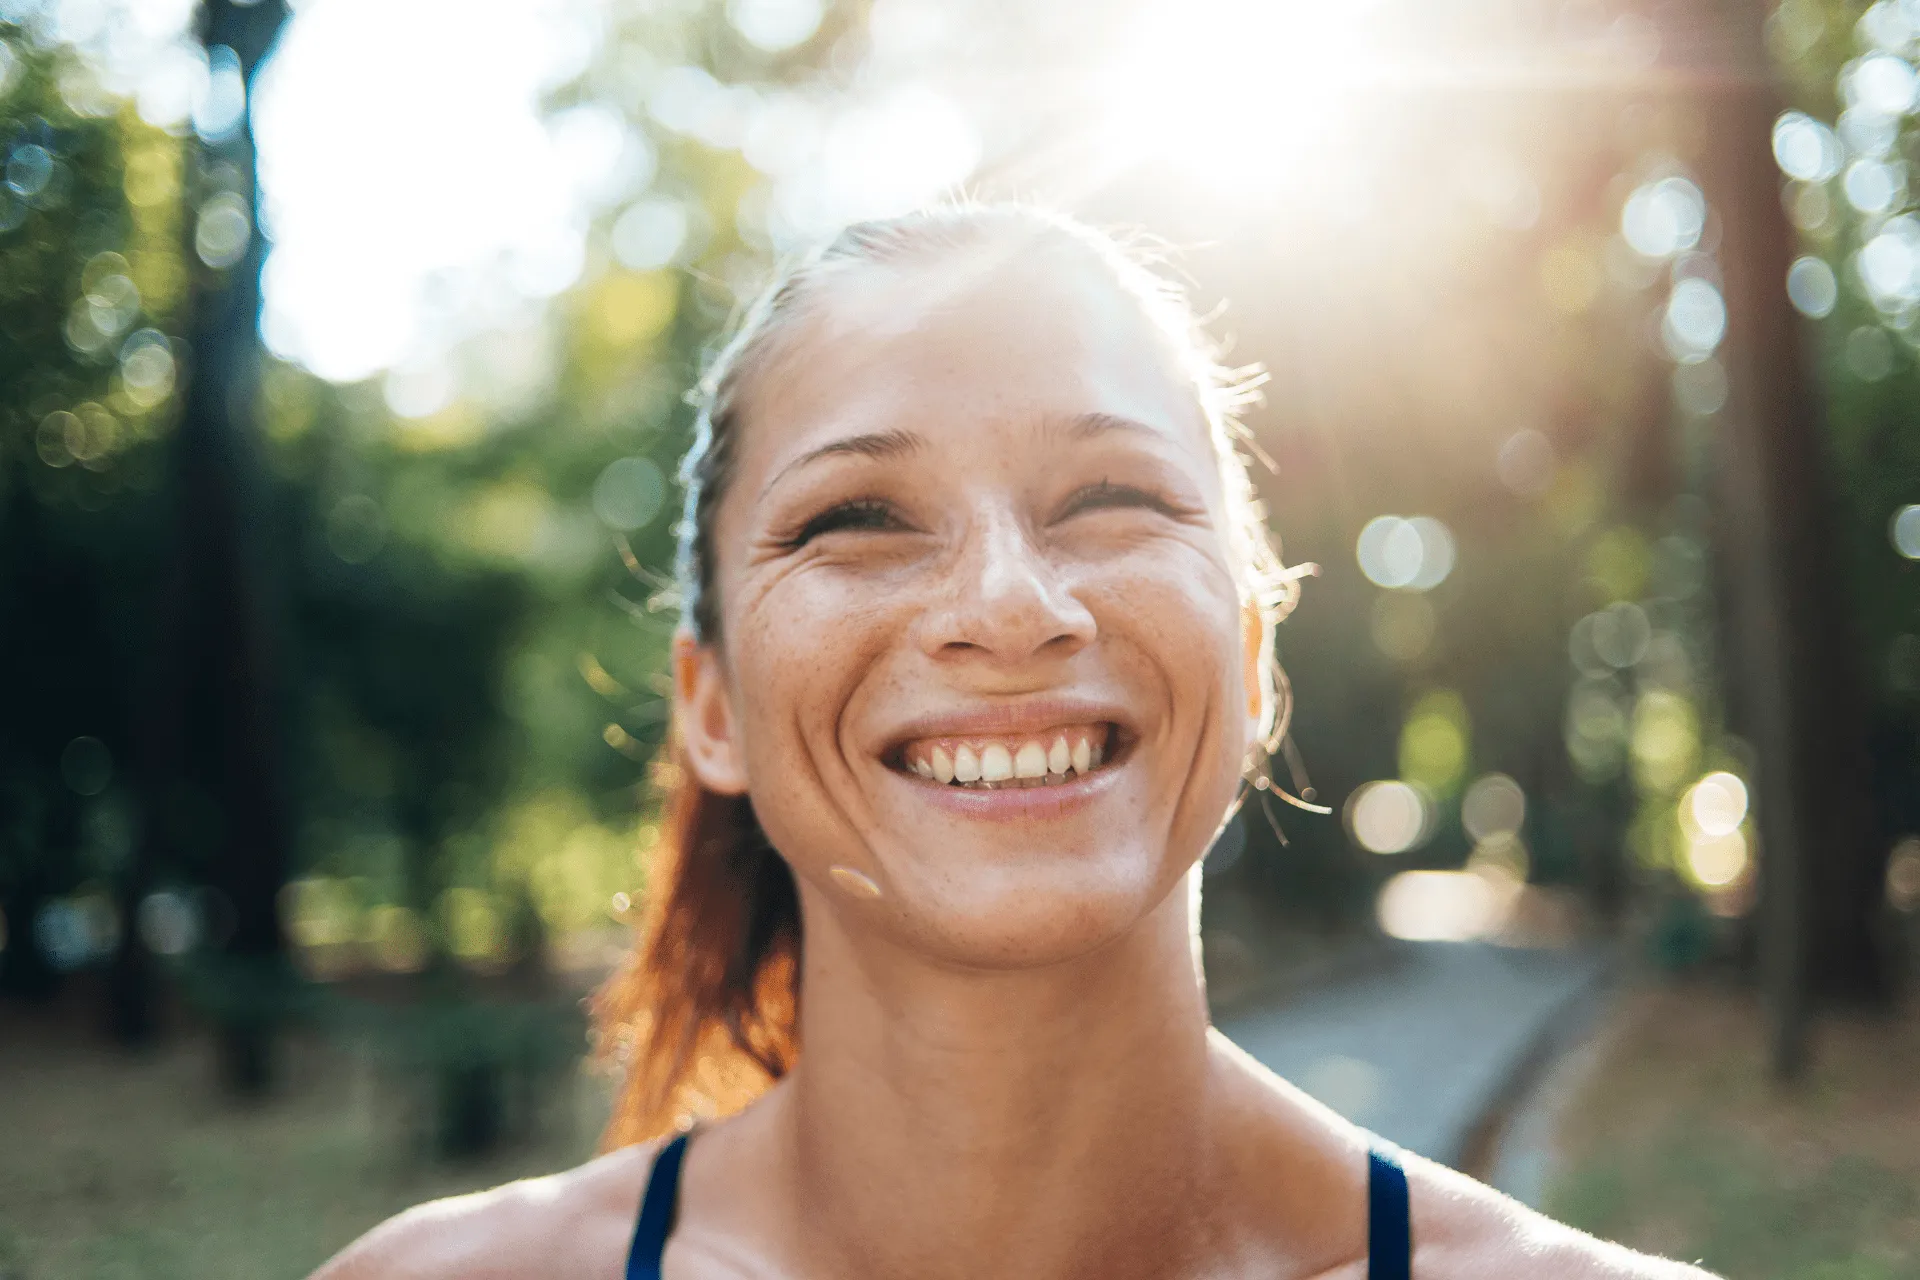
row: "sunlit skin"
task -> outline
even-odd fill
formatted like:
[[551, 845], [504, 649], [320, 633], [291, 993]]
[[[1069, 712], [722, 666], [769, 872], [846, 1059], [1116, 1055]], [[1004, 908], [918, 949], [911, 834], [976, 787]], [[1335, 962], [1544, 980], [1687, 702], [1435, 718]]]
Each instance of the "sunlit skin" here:
[[[832, 281], [752, 390], [738, 470], [718, 515], [720, 636], [676, 649], [676, 698], [692, 767], [709, 789], [746, 793], [800, 884], [805, 940], [800, 1064], [760, 1102], [694, 1136], [665, 1266], [668, 1277], [1365, 1277], [1365, 1136], [1212, 1033], [1193, 948], [1195, 867], [1230, 805], [1260, 727], [1259, 614], [1248, 602], [1216, 455], [1193, 393], [1152, 331], [1098, 273], [1063, 262], [960, 255], [935, 268], [863, 268]], [[653, 1145], [615, 1152], [573, 1171], [415, 1210], [374, 1231], [320, 1276], [619, 1277]], [[1410, 1159], [1417, 1277], [1699, 1276], [1577, 1235], [1442, 1167]], [[966, 792], [914, 774], [900, 762], [910, 739], [1008, 736], [1093, 720], [1118, 725], [1107, 763], [1052, 788]]]

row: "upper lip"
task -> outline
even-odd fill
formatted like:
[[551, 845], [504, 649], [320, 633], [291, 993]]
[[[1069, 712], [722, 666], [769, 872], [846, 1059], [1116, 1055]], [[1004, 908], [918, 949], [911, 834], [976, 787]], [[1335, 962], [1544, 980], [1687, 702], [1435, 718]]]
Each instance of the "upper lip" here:
[[919, 739], [948, 737], [1009, 738], [1070, 725], [1110, 722], [1117, 724], [1123, 735], [1131, 735], [1131, 722], [1125, 708], [1111, 702], [1075, 697], [1051, 696], [1006, 701], [926, 714], [900, 725], [889, 736], [880, 754], [890, 755]]

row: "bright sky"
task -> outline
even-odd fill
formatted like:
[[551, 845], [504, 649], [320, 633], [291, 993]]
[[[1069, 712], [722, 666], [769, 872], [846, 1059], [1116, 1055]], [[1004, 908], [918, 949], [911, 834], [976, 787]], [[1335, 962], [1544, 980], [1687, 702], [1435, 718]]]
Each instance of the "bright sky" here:
[[[272, 253], [267, 266], [264, 334], [270, 349], [333, 380], [354, 381], [393, 366], [430, 367], [470, 333], [522, 327], [542, 302], [579, 277], [592, 216], [627, 205], [613, 237], [615, 253], [639, 266], [670, 260], [686, 222], [671, 200], [645, 193], [657, 167], [654, 143], [613, 109], [591, 105], [543, 116], [541, 98], [585, 69], [601, 41], [605, 0], [305, 0], [257, 85], [254, 117]], [[830, 102], [718, 83], [701, 67], [662, 65], [648, 71], [639, 90], [654, 128], [742, 149], [770, 180], [764, 231], [775, 243], [803, 238], [846, 219], [910, 207], [968, 176], [980, 157], [976, 131], [955, 103], [922, 86], [870, 91]], [[808, 38], [822, 19], [820, 0], [729, 0], [727, 15], [747, 41], [775, 51]]]
[[433, 346], [509, 321], [517, 311], [568, 286], [580, 273], [589, 209], [650, 179], [654, 160], [646, 143], [609, 111], [584, 107], [545, 122], [539, 109], [541, 95], [584, 69], [598, 34], [593, 7], [566, 0], [309, 0], [299, 10], [257, 83], [254, 111], [267, 225], [274, 245], [267, 269], [264, 332], [271, 349], [333, 380], [358, 380], [396, 362], [431, 359]]
[[[983, 134], [1030, 126], [1026, 88], [941, 85], [961, 64], [963, 45], [1022, 39], [1004, 0], [874, 0], [871, 51], [849, 89], [831, 95], [719, 83], [701, 66], [646, 65], [618, 91], [650, 118], [644, 130], [612, 108], [587, 105], [548, 115], [541, 102], [604, 51], [604, 21], [615, 0], [294, 0], [294, 15], [255, 85], [253, 112], [270, 255], [266, 268], [263, 337], [275, 353], [343, 383], [402, 368], [444, 383], [447, 353], [476, 333], [528, 333], [544, 302], [579, 278], [593, 220], [612, 218], [614, 253], [634, 267], [671, 262], [689, 227], [671, 192], [649, 191], [658, 159], [650, 138], [680, 133], [741, 152], [767, 178], [764, 196], [748, 205], [764, 239], [781, 248], [854, 218], [899, 212], [966, 181], [982, 160]], [[1300, 0], [1153, 0], [1116, 9], [1111, 68], [1087, 89], [1110, 122], [1087, 182], [1151, 158], [1239, 188], [1257, 174], [1321, 173], [1341, 151], [1328, 96], [1364, 63], [1349, 46], [1374, 0], [1334, 7]], [[0, 17], [32, 16], [58, 38], [84, 48], [111, 91], [132, 95], [155, 123], [231, 118], [236, 80], [208, 61], [186, 33], [193, 0], [0, 0]], [[822, 20], [822, 0], [726, 0], [727, 17], [745, 40], [773, 52], [809, 38]], [[1274, 50], [1296, 50], [1278, 77], [1262, 62]], [[1279, 148], [1283, 164], [1249, 165], [1246, 156]], [[1003, 47], [984, 66], [1007, 62]]]

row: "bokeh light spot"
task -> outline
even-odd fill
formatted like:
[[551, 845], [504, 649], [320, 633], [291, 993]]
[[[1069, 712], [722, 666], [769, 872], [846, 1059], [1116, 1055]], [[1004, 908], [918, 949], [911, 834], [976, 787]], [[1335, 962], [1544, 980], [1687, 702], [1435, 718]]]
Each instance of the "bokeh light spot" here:
[[1591, 580], [1613, 601], [1626, 602], [1638, 598], [1644, 590], [1651, 568], [1651, 553], [1645, 537], [1631, 525], [1621, 525], [1610, 529], [1594, 540], [1587, 556], [1587, 571]]
[[1364, 526], [1356, 542], [1356, 558], [1364, 575], [1380, 587], [1426, 591], [1442, 583], [1454, 568], [1456, 549], [1451, 533], [1443, 523], [1431, 517], [1404, 518], [1386, 514], [1371, 520]]
[[1881, 52], [1858, 59], [1844, 75], [1844, 90], [1854, 104], [1883, 116], [1898, 117], [1913, 107], [1920, 84], [1912, 65], [1897, 55]]
[[1826, 125], [1799, 111], [1787, 111], [1777, 120], [1772, 133], [1773, 152], [1781, 170], [1790, 177], [1809, 183], [1823, 182], [1837, 174], [1844, 156], [1839, 141]]
[[1679, 364], [1673, 371], [1672, 382], [1676, 404], [1686, 414], [1703, 417], [1719, 412], [1726, 404], [1730, 388], [1724, 366], [1716, 359], [1708, 358], [1697, 362]]
[[1883, 311], [1893, 311], [1920, 298], [1920, 222], [1911, 215], [1901, 215], [1888, 221], [1859, 251], [1854, 260], [1855, 268], [1872, 301]]
[[636, 202], [625, 210], [615, 221], [610, 231], [610, 242], [616, 257], [623, 265], [638, 271], [647, 271], [673, 264], [687, 240], [689, 227], [686, 209], [680, 201], [663, 197], [650, 197]]
[[1897, 843], [1890, 854], [1886, 875], [1886, 893], [1888, 902], [1895, 910], [1908, 913], [1920, 910], [1920, 837], [1908, 836]]
[[245, 255], [252, 236], [251, 212], [246, 201], [236, 193], [224, 192], [210, 197], [201, 207], [195, 222], [194, 246], [196, 254], [209, 267], [220, 269], [232, 267]]
[[1521, 830], [1526, 814], [1526, 800], [1524, 791], [1512, 777], [1499, 773], [1491, 773], [1481, 777], [1468, 787], [1462, 801], [1462, 825], [1474, 841], [1484, 841], [1496, 836], [1516, 834]]
[[1874, 159], [1862, 159], [1848, 166], [1842, 184], [1842, 189], [1850, 205], [1863, 214], [1876, 214], [1884, 212], [1905, 198], [1905, 174], [1893, 166]]
[[142, 329], [131, 335], [122, 346], [120, 357], [120, 380], [127, 397], [140, 408], [152, 408], [167, 399], [174, 389], [177, 371], [170, 344], [164, 335], [154, 329]]
[[1469, 941], [1498, 931], [1508, 919], [1523, 886], [1508, 878], [1467, 871], [1416, 870], [1398, 873], [1383, 885], [1376, 902], [1376, 916], [1381, 929], [1390, 936], [1413, 941]]
[[646, 457], [629, 457], [616, 460], [604, 469], [594, 485], [592, 503], [596, 516], [613, 528], [629, 532], [647, 525], [659, 511], [665, 497], [665, 481], [658, 465]]
[[1856, 31], [1866, 42], [1884, 50], [1898, 52], [1913, 39], [1915, 31], [1908, 14], [1910, 9], [1914, 17], [1920, 17], [1920, 5], [1916, 5], [1913, 0], [1881, 0], [1869, 6], [1856, 25]]
[[1630, 746], [1637, 781], [1649, 792], [1671, 794], [1685, 777], [1692, 773], [1699, 750], [1698, 716], [1691, 702], [1681, 695], [1662, 690], [1647, 690], [1636, 702], [1632, 719]]
[[780, 52], [797, 46], [811, 37], [818, 28], [823, 15], [820, 0], [729, 0], [727, 7], [728, 18], [734, 27], [749, 43], [766, 52]]
[[1889, 524], [1890, 539], [1895, 550], [1903, 557], [1913, 560], [1920, 560], [1920, 504], [1910, 504], [1902, 507], [1894, 514]]
[[1361, 847], [1378, 854], [1396, 854], [1406, 852], [1423, 842], [1430, 833], [1433, 821], [1430, 802], [1414, 787], [1398, 780], [1381, 780], [1364, 784], [1352, 793], [1346, 806], [1345, 819], [1351, 836]]
[[1703, 359], [1717, 348], [1725, 335], [1727, 320], [1726, 305], [1720, 292], [1710, 281], [1697, 277], [1690, 277], [1676, 284], [1670, 297], [1662, 328], [1668, 351], [1677, 360], [1686, 362]]
[[1579, 775], [1591, 782], [1604, 782], [1618, 773], [1629, 731], [1629, 719], [1614, 681], [1605, 676], [1579, 681], [1569, 694], [1565, 728], [1565, 740], [1570, 759]]
[[1748, 813], [1749, 797], [1745, 784], [1738, 776], [1719, 770], [1705, 776], [1690, 789], [1682, 807], [1682, 814], [1689, 824], [1690, 832], [1711, 838], [1723, 836], [1738, 829]]
[[33, 930], [35, 944], [49, 965], [57, 971], [68, 972], [97, 962], [113, 954], [120, 940], [120, 917], [112, 902], [100, 893], [84, 893], [70, 898], [58, 898], [44, 903], [36, 914]]
[[1623, 208], [1621, 226], [1622, 235], [1633, 249], [1648, 258], [1663, 259], [1698, 245], [1705, 224], [1706, 203], [1698, 187], [1686, 178], [1670, 177], [1640, 187], [1631, 194]]
[[1697, 884], [1707, 888], [1724, 888], [1739, 880], [1746, 871], [1750, 860], [1748, 845], [1744, 835], [1737, 829], [1713, 836], [1705, 836], [1688, 842], [1685, 857], [1686, 871]]
[[453, 370], [442, 360], [391, 369], [384, 379], [384, 399], [389, 409], [399, 418], [413, 420], [429, 417], [451, 404], [457, 389]]
[[1652, 636], [1651, 625], [1644, 610], [1632, 602], [1620, 602], [1590, 616], [1584, 621], [1589, 630], [1585, 636], [1594, 656], [1611, 669], [1624, 671], [1637, 665], [1646, 654]]
[[193, 900], [185, 895], [168, 890], [161, 890], [149, 895], [140, 902], [136, 915], [136, 928], [138, 936], [149, 951], [162, 956], [180, 956], [191, 950], [197, 944], [200, 934], [199, 913]]
[[1452, 690], [1442, 689], [1426, 693], [1413, 705], [1403, 726], [1399, 746], [1400, 775], [1405, 780], [1425, 787], [1434, 794], [1447, 794], [1461, 779], [1468, 764], [1470, 724], [1463, 699]]
[[9, 155], [4, 170], [5, 186], [14, 194], [28, 200], [40, 195], [50, 183], [54, 172], [54, 160], [52, 154], [44, 147], [34, 143], [24, 143], [14, 148]]
[[1789, 183], [1783, 198], [1789, 217], [1800, 230], [1817, 234], [1825, 229], [1834, 212], [1834, 204], [1825, 184], [1794, 181]]
[[1528, 428], [1515, 433], [1503, 443], [1496, 457], [1496, 472], [1502, 484], [1517, 496], [1531, 499], [1543, 495], [1551, 484], [1556, 466], [1556, 456], [1551, 442], [1545, 434], [1536, 429]]
[[217, 44], [207, 50], [206, 77], [199, 82], [191, 114], [195, 130], [203, 141], [217, 144], [232, 136], [244, 118], [246, 110], [246, 83], [239, 58], [232, 48]]
[[1838, 283], [1833, 271], [1823, 259], [1809, 255], [1797, 258], [1788, 271], [1786, 282], [1788, 296], [1795, 308], [1808, 317], [1816, 319], [1823, 318], [1832, 312], [1838, 297]]

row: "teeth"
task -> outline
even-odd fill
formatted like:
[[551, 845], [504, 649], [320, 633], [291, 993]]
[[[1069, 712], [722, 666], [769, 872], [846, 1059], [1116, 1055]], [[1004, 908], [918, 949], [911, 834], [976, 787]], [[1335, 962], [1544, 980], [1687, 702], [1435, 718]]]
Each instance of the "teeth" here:
[[901, 766], [918, 776], [943, 785], [958, 783], [982, 789], [1058, 785], [1101, 766], [1107, 753], [1108, 725], [1070, 725], [1054, 732], [1050, 747], [1045, 736], [989, 740], [924, 739], [906, 746]]
[[981, 762], [970, 747], [963, 745], [957, 748], [954, 759], [953, 774], [955, 780], [964, 783], [981, 780], [982, 776]]
[[1048, 772], [1048, 754], [1038, 743], [1030, 743], [1021, 746], [1013, 761], [1014, 776], [1024, 779], [1039, 778], [1044, 777]]
[[980, 777], [982, 781], [993, 782], [1004, 781], [1014, 776], [1013, 761], [1011, 755], [1003, 745], [991, 744], [984, 749], [980, 757]]

